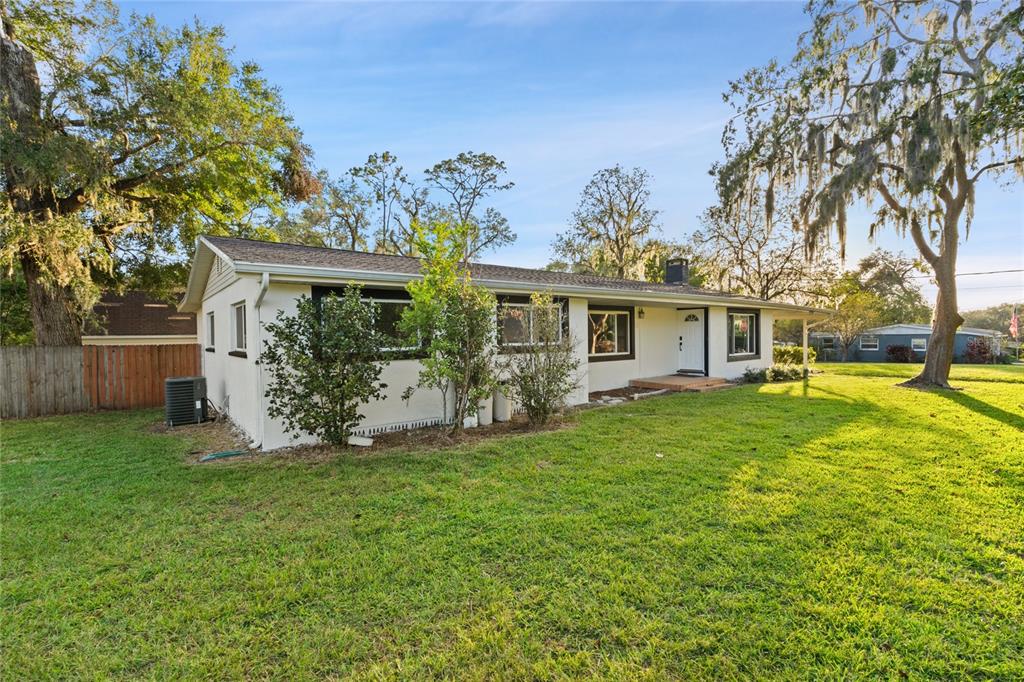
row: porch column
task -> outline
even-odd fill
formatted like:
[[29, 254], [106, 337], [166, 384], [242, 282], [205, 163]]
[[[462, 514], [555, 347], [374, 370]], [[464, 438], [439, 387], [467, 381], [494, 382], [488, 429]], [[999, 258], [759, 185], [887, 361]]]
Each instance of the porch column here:
[[803, 363], [803, 377], [806, 379], [809, 375], [809, 363], [808, 340], [808, 324], [806, 318], [802, 320], [802, 341]]

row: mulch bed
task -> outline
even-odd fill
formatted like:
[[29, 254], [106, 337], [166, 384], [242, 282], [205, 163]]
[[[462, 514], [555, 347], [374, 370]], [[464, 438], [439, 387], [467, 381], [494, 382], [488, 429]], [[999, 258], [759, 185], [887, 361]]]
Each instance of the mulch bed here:
[[[503, 437], [548, 432], [572, 427], [575, 422], [570, 413], [553, 418], [546, 426], [537, 428], [530, 425], [524, 415], [516, 415], [510, 422], [495, 422], [490, 425], [450, 433], [446, 427], [436, 426], [392, 432], [373, 436], [373, 446], [341, 448], [324, 444], [294, 446], [266, 452], [250, 449], [244, 434], [228, 420], [223, 418], [201, 424], [170, 427], [161, 422], [150, 426], [150, 432], [175, 435], [192, 441], [186, 461], [191, 464], [224, 465], [274, 458], [280, 460], [298, 460], [310, 462], [328, 461], [340, 457], [358, 457], [373, 456], [395, 452], [412, 452], [441, 451]], [[198, 461], [205, 455], [230, 450], [244, 450], [246, 454], [205, 462]]]

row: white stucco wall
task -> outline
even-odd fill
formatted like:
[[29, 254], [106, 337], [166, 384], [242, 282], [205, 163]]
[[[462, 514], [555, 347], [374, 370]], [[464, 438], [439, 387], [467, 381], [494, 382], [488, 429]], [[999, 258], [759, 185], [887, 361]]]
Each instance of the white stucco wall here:
[[588, 380], [587, 338], [588, 304], [586, 299], [576, 298], [569, 298], [568, 310], [570, 334], [575, 342], [576, 358], [579, 363], [578, 373], [579, 381], [576, 389], [567, 399], [570, 405], [576, 405], [585, 403], [589, 401]]
[[[287, 434], [281, 422], [266, 415], [266, 376], [256, 362], [266, 334], [263, 324], [272, 321], [279, 310], [294, 313], [299, 296], [311, 294], [311, 286], [272, 282], [258, 310], [253, 307], [261, 285], [258, 275], [235, 276], [224, 274], [211, 280], [198, 320], [198, 336], [204, 348], [207, 344], [207, 312], [215, 312], [216, 340], [213, 352], [202, 352], [210, 402], [247, 433], [252, 442], [267, 450], [313, 441], [311, 436], [295, 437]], [[569, 397], [569, 404], [587, 403], [589, 393], [626, 386], [631, 379], [669, 374], [678, 369], [678, 313], [674, 306], [644, 306], [644, 320], [635, 315], [635, 359], [588, 363], [587, 352], [588, 300], [580, 298], [569, 298], [569, 325], [581, 363], [579, 387]], [[435, 422], [445, 417], [441, 392], [419, 388], [407, 404], [400, 395], [417, 381], [420, 365], [417, 360], [397, 360], [386, 366], [381, 378], [388, 386], [386, 398], [363, 406], [364, 419], [358, 431], [369, 434], [395, 428]], [[749, 367], [766, 367], [771, 365], [773, 318], [771, 311], [761, 311], [761, 358], [728, 363], [726, 353], [726, 307], [713, 307], [708, 310], [709, 338], [709, 372], [712, 377], [737, 378]], [[229, 356], [232, 344], [232, 304], [245, 300], [247, 307], [247, 358]]]
[[[588, 363], [589, 392], [625, 387], [633, 379], [674, 373], [678, 368], [678, 317], [675, 307], [637, 306], [634, 317], [635, 328], [635, 358], [630, 360], [597, 361]], [[585, 338], [587, 331], [584, 317], [582, 332]], [[639, 318], [640, 307], [644, 309], [644, 319]]]
[[[217, 410], [228, 415], [236, 424], [246, 432], [254, 443], [259, 443], [262, 423], [262, 412], [258, 376], [255, 362], [258, 336], [253, 304], [259, 289], [259, 280], [251, 275], [218, 282], [218, 287], [208, 287], [198, 319], [198, 334], [204, 349], [202, 354], [203, 372], [207, 379], [208, 399]], [[230, 356], [232, 341], [232, 305], [241, 301], [246, 302], [247, 358]], [[215, 339], [214, 351], [207, 351], [207, 313], [214, 312]]]

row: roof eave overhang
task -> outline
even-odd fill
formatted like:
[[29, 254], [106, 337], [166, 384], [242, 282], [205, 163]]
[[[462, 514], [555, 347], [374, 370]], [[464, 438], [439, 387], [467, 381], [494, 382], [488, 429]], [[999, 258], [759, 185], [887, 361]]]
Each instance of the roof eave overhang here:
[[184, 296], [177, 306], [177, 311], [194, 313], [201, 310], [203, 298], [214, 261], [218, 256], [231, 265], [232, 260], [221, 250], [200, 235], [197, 240]]
[[[627, 298], [633, 301], [651, 303], [705, 304], [722, 306], [751, 307], [784, 311], [786, 319], [821, 319], [828, 315], [829, 311], [800, 305], [718, 296], [704, 296], [697, 294], [682, 294], [567, 285], [552, 285], [473, 277], [474, 281], [498, 292], [533, 292], [543, 288], [557, 295], [611, 298]], [[348, 281], [381, 283], [386, 284], [404, 284], [419, 277], [406, 273], [325, 268], [235, 261], [233, 265], [237, 274], [257, 274], [268, 273], [273, 280], [301, 283], [326, 284]]]

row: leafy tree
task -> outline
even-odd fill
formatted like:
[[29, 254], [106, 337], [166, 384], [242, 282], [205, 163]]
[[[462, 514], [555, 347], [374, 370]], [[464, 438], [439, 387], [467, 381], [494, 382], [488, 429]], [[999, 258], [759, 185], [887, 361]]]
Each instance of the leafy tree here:
[[[378, 154], [371, 154], [363, 166], [352, 168], [348, 173], [365, 183], [376, 205], [378, 226], [375, 236], [375, 251], [403, 255], [416, 255], [413, 223], [428, 203], [425, 191], [416, 188], [410, 181], [403, 167], [399, 164], [397, 156], [388, 151]], [[403, 210], [409, 218], [406, 222], [402, 221]]]
[[29, 312], [29, 307], [26, 283], [20, 272], [20, 268], [16, 268], [11, 276], [0, 278], [0, 345], [30, 345], [35, 341]]
[[371, 228], [373, 200], [350, 173], [332, 181], [325, 173], [320, 173], [322, 190], [309, 199], [297, 215], [287, 215], [276, 224], [275, 231], [283, 241], [323, 247], [366, 251]]
[[[899, 2], [895, 0], [813, 0], [807, 5], [813, 27], [801, 36], [795, 58], [785, 67], [773, 61], [733, 82], [727, 97], [739, 113], [722, 134], [728, 160], [715, 168], [719, 194], [730, 218], [737, 219], [750, 205], [752, 196], [762, 195], [770, 208], [776, 189], [799, 192], [799, 224], [811, 249], [835, 232], [842, 251], [846, 242], [848, 204], [860, 199], [876, 211], [869, 235], [887, 226], [910, 234], [922, 258], [932, 268], [939, 291], [932, 334], [922, 373], [908, 384], [947, 387], [956, 329], [963, 321], [958, 312], [955, 273], [958, 247], [969, 226], [977, 182], [987, 173], [1024, 170], [1020, 131], [1009, 119], [1020, 108], [1014, 75], [1020, 64], [1024, 7], [1014, 0], [976, 6], [973, 2]], [[1004, 97], [1003, 106], [993, 107], [994, 97]]]
[[660, 230], [657, 211], [649, 207], [651, 176], [646, 170], [635, 168], [629, 171], [617, 166], [598, 171], [584, 189], [567, 231], [558, 236], [553, 246], [556, 257], [568, 263], [573, 271], [640, 280], [646, 273], [646, 262], [652, 257]]
[[417, 388], [428, 387], [441, 391], [443, 414], [447, 417], [449, 402], [453, 407], [453, 431], [462, 428], [465, 417], [476, 412], [476, 405], [493, 391], [496, 381], [495, 356], [496, 299], [493, 293], [473, 283], [462, 251], [472, 227], [467, 225], [455, 226], [441, 222], [423, 226], [414, 223], [415, 247], [422, 256], [422, 278], [408, 283], [407, 288], [413, 303], [404, 310], [400, 328], [409, 339], [424, 345], [424, 355], [417, 385], [405, 390], [406, 400]]
[[964, 324], [971, 327], [995, 330], [1009, 334], [1009, 328], [1014, 309], [1018, 311], [1018, 316], [1024, 316], [1024, 302], [1016, 303], [1005, 303], [978, 310], [964, 312], [963, 315], [965, 319]]
[[667, 260], [671, 258], [683, 258], [687, 260], [689, 271], [688, 281], [684, 283], [696, 287], [704, 287], [709, 284], [711, 268], [707, 259], [688, 244], [678, 243], [660, 239], [652, 239], [647, 242], [647, 257], [644, 263], [643, 280], [651, 282], [660, 282], [664, 280]]
[[502, 374], [507, 377], [506, 386], [510, 389], [511, 397], [523, 406], [532, 425], [545, 425], [555, 413], [564, 407], [567, 396], [574, 390], [579, 382], [578, 374], [580, 363], [575, 351], [575, 339], [563, 328], [562, 305], [553, 302], [550, 294], [533, 293], [529, 306], [510, 307], [503, 310], [501, 320], [517, 317], [524, 330], [528, 330], [528, 343], [505, 355], [502, 364]]
[[837, 267], [830, 251], [823, 249], [816, 259], [807, 258], [802, 235], [788, 223], [774, 224], [766, 219], [764, 209], [743, 213], [735, 220], [721, 206], [707, 209], [701, 218], [701, 229], [692, 234], [692, 241], [699, 250], [710, 278], [722, 288], [764, 300], [778, 300], [810, 304], [820, 298], [827, 279], [833, 276]]
[[514, 186], [514, 182], [504, 182], [503, 177], [507, 174], [506, 164], [492, 155], [484, 153], [462, 152], [453, 159], [443, 160], [425, 171], [428, 184], [446, 195], [448, 202], [444, 209], [449, 220], [455, 224], [469, 226], [463, 257], [468, 261], [487, 250], [510, 244], [515, 241], [515, 237], [505, 217], [495, 208], [489, 206], [480, 213], [480, 203], [495, 193], [505, 191]]
[[275, 321], [265, 325], [270, 335], [259, 361], [271, 378], [265, 394], [269, 400], [268, 415], [282, 419], [288, 431], [294, 434], [310, 433], [331, 444], [342, 445], [364, 417], [359, 411], [361, 405], [382, 397], [386, 385], [379, 380], [386, 363], [381, 352], [390, 343], [375, 327], [376, 306], [362, 302], [360, 286], [349, 285], [341, 297], [331, 294], [316, 302], [305, 295], [299, 298], [295, 316], [279, 311]]
[[880, 249], [878, 249], [859, 261], [856, 275], [863, 289], [872, 293], [878, 298], [880, 305], [880, 325], [903, 323], [928, 323], [931, 318], [931, 307], [924, 298], [914, 276], [924, 271], [922, 262]]
[[879, 325], [880, 319], [880, 302], [876, 295], [862, 288], [854, 275], [847, 272], [835, 285], [831, 293], [835, 303], [834, 310], [827, 320], [823, 328], [834, 333], [836, 337], [836, 341], [842, 349], [843, 361], [849, 360], [849, 351], [858, 337], [868, 330]]
[[220, 28], [208, 28], [196, 23], [174, 30], [159, 26], [153, 18], [134, 15], [123, 21], [111, 1], [13, 0], [0, 5], [0, 78], [4, 99], [0, 143], [5, 200], [0, 207], [3, 235], [0, 258], [8, 267], [17, 262], [25, 278], [36, 343], [44, 345], [79, 344], [82, 314], [97, 296], [93, 272], [114, 272], [121, 245], [140, 235], [153, 235], [156, 244], [173, 249], [189, 245], [200, 232], [229, 232], [252, 219], [253, 209], [275, 212], [289, 199], [309, 196], [316, 188], [316, 179], [307, 170], [308, 151], [284, 110], [278, 91], [264, 81], [254, 63], [234, 64]]

